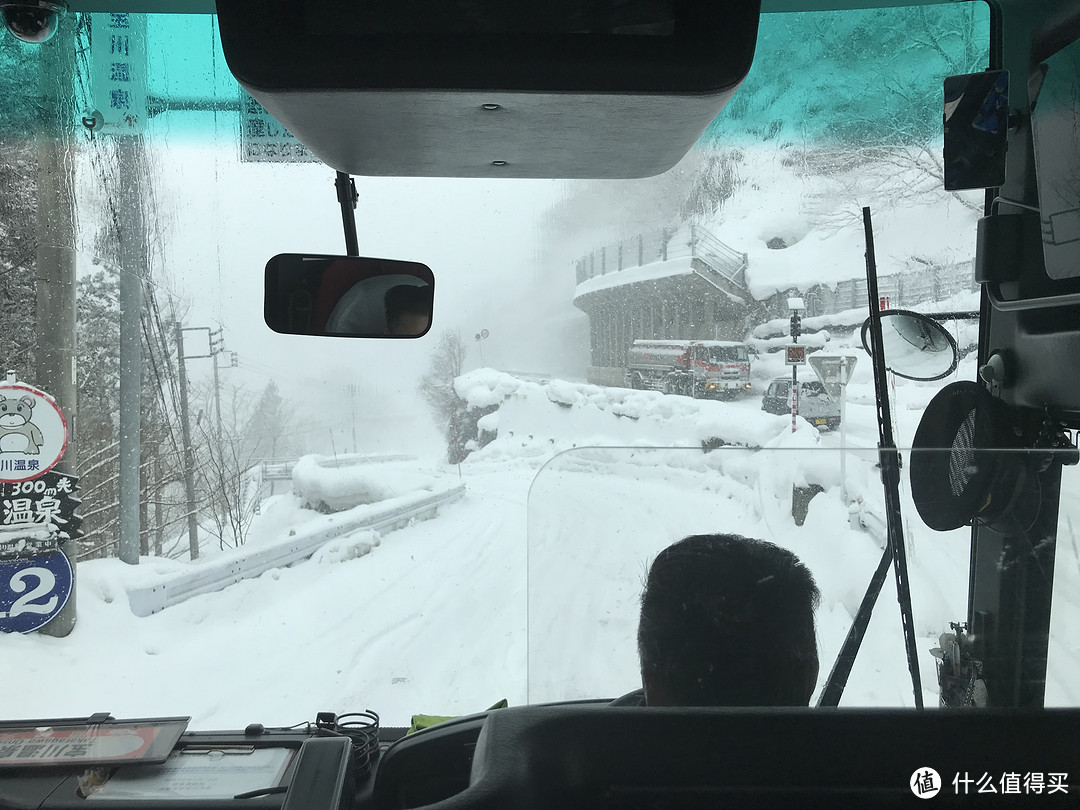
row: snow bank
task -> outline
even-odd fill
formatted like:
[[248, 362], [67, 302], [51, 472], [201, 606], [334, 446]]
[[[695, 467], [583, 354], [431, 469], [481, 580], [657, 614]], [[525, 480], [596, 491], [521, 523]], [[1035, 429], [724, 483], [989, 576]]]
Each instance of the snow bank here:
[[[753, 447], [771, 446], [782, 435], [790, 436], [790, 417], [773, 415], [747, 407], [747, 401], [721, 402], [633, 390], [554, 380], [548, 382], [524, 380], [490, 369], [479, 369], [459, 377], [454, 384], [459, 395], [471, 408], [499, 407], [479, 420], [480, 429], [495, 434], [495, 438], [476, 453], [475, 458], [549, 458], [563, 451], [583, 447], [696, 447], [723, 444]], [[818, 432], [800, 417], [795, 441], [801, 446], [816, 446]]]
[[293, 491], [303, 504], [321, 511], [338, 512], [360, 505], [383, 501], [410, 492], [433, 489], [436, 480], [433, 476], [418, 470], [416, 460], [407, 456], [356, 456], [350, 461], [342, 457], [310, 455], [300, 458], [293, 470]]

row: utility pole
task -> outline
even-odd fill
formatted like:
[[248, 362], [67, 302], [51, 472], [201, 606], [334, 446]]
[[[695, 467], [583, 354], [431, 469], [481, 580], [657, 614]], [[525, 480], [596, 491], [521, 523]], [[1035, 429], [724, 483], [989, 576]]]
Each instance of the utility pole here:
[[[69, 433], [69, 442], [64, 456], [54, 468], [59, 472], [74, 475], [77, 470], [77, 432], [75, 256], [72, 250], [55, 246], [75, 244], [75, 223], [73, 147], [71, 132], [75, 116], [69, 87], [75, 68], [75, 41], [72, 15], [68, 15], [51, 41], [41, 46], [39, 83], [45, 130], [37, 139], [37, 186], [36, 317], [35, 384], [53, 397], [66, 417]], [[77, 540], [69, 539], [59, 542], [59, 549], [70, 561], [72, 573], [72, 593], [66, 604], [39, 632], [56, 637], [66, 637], [74, 627], [76, 619], [76, 574]]]
[[[175, 338], [177, 345], [179, 376], [181, 395], [181, 419], [184, 445], [185, 483], [187, 499], [190, 559], [197, 559], [199, 555], [198, 531], [196, 511], [194, 476], [194, 455], [191, 436], [186, 368], [186, 360], [211, 357], [214, 362], [214, 391], [216, 418], [216, 434], [218, 447], [221, 447], [222, 426], [220, 408], [218, 368], [216, 356], [222, 349], [221, 328], [215, 333], [208, 327], [183, 327], [178, 321], [175, 325]], [[183, 343], [184, 332], [206, 331], [210, 352], [206, 354], [185, 355]]]
[[118, 136], [119, 167], [117, 187], [114, 196], [118, 212], [120, 335], [119, 459], [119, 558], [125, 563], [137, 565], [140, 557], [140, 504], [142, 351], [141, 319], [142, 313], [142, 276], [147, 272], [148, 258], [145, 220], [143, 214], [143, 165], [141, 145], [136, 135]]
[[223, 328], [219, 327], [218, 331], [209, 333], [210, 352], [212, 357], [213, 365], [214, 396], [216, 421], [216, 437], [218, 448], [222, 447], [222, 425], [220, 405], [220, 388], [217, 356], [223, 349]]
[[194, 457], [192, 445], [190, 425], [187, 381], [183, 341], [183, 328], [178, 320], [175, 324], [174, 338], [177, 346], [177, 351], [181, 400], [181, 423], [184, 448], [184, 475], [186, 494], [190, 560], [196, 560], [199, 555], [199, 544], [196, 511], [194, 476]]
[[351, 452], [358, 453], [358, 445], [356, 429], [357, 413], [357, 404], [358, 388], [355, 383], [349, 383], [345, 385], [345, 391], [349, 404], [349, 415], [351, 428], [352, 444]]

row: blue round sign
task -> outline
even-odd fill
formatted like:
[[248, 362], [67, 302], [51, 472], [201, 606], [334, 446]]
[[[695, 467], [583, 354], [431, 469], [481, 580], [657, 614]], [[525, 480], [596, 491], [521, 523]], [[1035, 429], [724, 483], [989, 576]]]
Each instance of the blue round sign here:
[[0, 561], [0, 632], [27, 633], [38, 629], [47, 623], [63, 608], [71, 594], [73, 583], [73, 573], [70, 562], [62, 552], [56, 552], [38, 557]]

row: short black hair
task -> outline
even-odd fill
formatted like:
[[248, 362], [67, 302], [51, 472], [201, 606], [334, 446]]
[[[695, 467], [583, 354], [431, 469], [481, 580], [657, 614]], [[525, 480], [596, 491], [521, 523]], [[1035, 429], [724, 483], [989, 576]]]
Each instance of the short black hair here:
[[408, 314], [430, 316], [432, 308], [432, 293], [430, 285], [401, 284], [389, 288], [384, 295], [384, 306], [386, 314], [387, 326], [391, 331], [395, 329], [400, 318]]
[[670, 704], [690, 706], [808, 706], [816, 684], [818, 662], [814, 615], [821, 596], [810, 571], [793, 553], [767, 542], [729, 534], [688, 536], [661, 551], [651, 566], [642, 599], [638, 638], [642, 676], [664, 685]]

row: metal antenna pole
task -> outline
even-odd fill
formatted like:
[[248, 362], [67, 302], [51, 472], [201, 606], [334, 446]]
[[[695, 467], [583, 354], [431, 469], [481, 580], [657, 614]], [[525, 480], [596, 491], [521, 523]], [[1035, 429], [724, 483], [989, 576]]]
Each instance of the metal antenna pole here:
[[345, 236], [347, 256], [359, 256], [358, 239], [355, 217], [355, 210], [358, 198], [354, 180], [347, 173], [337, 171], [335, 183], [337, 194], [337, 198], [341, 207], [342, 217]]

